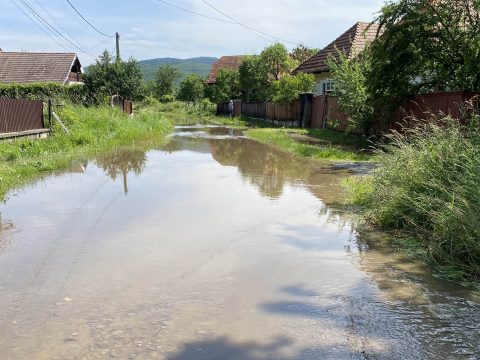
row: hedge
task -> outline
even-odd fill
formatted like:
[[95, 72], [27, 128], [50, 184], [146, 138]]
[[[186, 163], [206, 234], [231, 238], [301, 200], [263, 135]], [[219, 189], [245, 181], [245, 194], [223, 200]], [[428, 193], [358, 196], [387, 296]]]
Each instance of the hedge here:
[[46, 100], [50, 99], [57, 100], [63, 100], [75, 103], [81, 103], [85, 101], [86, 95], [86, 91], [84, 85], [80, 84], [74, 85], [62, 85], [57, 83], [53, 83], [48, 83], [13, 84], [0, 84], [0, 98], [20, 99], [41, 100]]

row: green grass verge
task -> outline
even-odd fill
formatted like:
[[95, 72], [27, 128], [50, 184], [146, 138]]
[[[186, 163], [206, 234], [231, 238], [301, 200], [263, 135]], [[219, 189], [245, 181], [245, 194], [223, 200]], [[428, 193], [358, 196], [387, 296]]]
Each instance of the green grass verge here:
[[[250, 138], [266, 144], [272, 145], [282, 149], [290, 153], [305, 157], [314, 159], [338, 161], [366, 161], [371, 160], [372, 156], [367, 153], [362, 152], [355, 149], [346, 149], [341, 146], [353, 143], [358, 140], [345, 140], [349, 137], [343, 134], [335, 138], [333, 134], [325, 132], [323, 134], [328, 134], [328, 138], [322, 139], [329, 142], [319, 145], [313, 145], [297, 141], [291, 135], [293, 133], [301, 135], [308, 135], [308, 130], [302, 129], [266, 128], [258, 128], [256, 129], [250, 129], [245, 132], [246, 136]], [[322, 135], [319, 131], [318, 136]]]
[[66, 134], [59, 128], [55, 128], [52, 136], [46, 139], [40, 140], [21, 139], [11, 142], [4, 141], [0, 142], [0, 199], [5, 199], [8, 191], [22, 186], [29, 182], [57, 171], [67, 169], [99, 153], [108, 152], [120, 147], [145, 146], [163, 142], [173, 126], [163, 115], [151, 112], [143, 112], [132, 117], [127, 116], [119, 111], [110, 107], [93, 107], [89, 108], [68, 105], [58, 110], [58, 115], [70, 131], [70, 134]]

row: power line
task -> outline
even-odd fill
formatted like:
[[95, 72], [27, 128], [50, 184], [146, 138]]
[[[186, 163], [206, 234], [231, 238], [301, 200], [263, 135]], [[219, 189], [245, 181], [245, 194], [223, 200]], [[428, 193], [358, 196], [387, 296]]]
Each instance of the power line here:
[[226, 13], [216, 7], [205, 0], [200, 0], [204, 3], [219, 13], [223, 15], [231, 20], [235, 23], [247, 29], [252, 32], [258, 33], [277, 40], [283, 42], [298, 46], [299, 44], [268, 34], [259, 30], [253, 28], [243, 23], [238, 21]]
[[41, 27], [28, 13], [17, 4], [14, 0], [10, 0], [29, 20], [33, 23], [47, 36], [65, 50], [69, 52], [72, 51], [66, 47], [60, 42]]
[[67, 2], [80, 17], [93, 29], [98, 33], [106, 37], [110, 37], [113, 38], [117, 35], [108, 35], [101, 31], [97, 28], [84, 17], [70, 1], [71, 0], [66, 0]]
[[50, 12], [47, 8], [45, 8], [39, 0], [35, 0], [35, 1], [48, 16], [56, 26], [65, 32], [70, 36], [73, 38], [75, 37], [65, 28], [59, 23], [57, 22], [55, 18]]
[[28, 2], [25, 0], [20, 0], [36, 18], [42, 22], [49, 28], [55, 32], [56, 34], [75, 48], [87, 55], [92, 56], [89, 52], [82, 48], [77, 45], [65, 36], [54, 27], [50, 24], [49, 25], [48, 21], [39, 14], [37, 12], [34, 8], [30, 6]]
[[[64, 31], [69, 37], [78, 43], [80, 43], [80, 42], [76, 36], [72, 35], [68, 30], [60, 24], [50, 12], [48, 9], [43, 6], [39, 0], [35, 0], [35, 1], [49, 17], [52, 21], [59, 29]], [[96, 46], [90, 49], [86, 49], [90, 51], [94, 49], [99, 46]]]
[[157, 1], [165, 4], [171, 7], [173, 7], [184, 11], [192, 14], [196, 15], [213, 20], [219, 21], [221, 22], [233, 24], [237, 24], [236, 22], [218, 18], [207, 15], [193, 11], [183, 7], [176, 5], [164, 0], [157, 0]]
[[20, 0], [27, 8], [35, 18], [41, 22], [42, 22], [47, 26], [47, 30], [49, 28], [65, 41], [67, 42], [75, 48], [92, 58], [95, 59], [95, 56], [94, 56], [84, 49], [80, 47], [66, 37], [61, 33], [46, 20], [40, 15], [36, 12], [36, 10], [29, 5], [25, 0]]
[[[234, 20], [234, 21], [227, 20], [214, 17], [200, 13], [190, 10], [180, 6], [176, 5], [164, 0], [156, 0], [167, 5], [184, 11], [189, 13], [209, 19], [225, 23], [237, 25], [241, 25], [241, 24]], [[269, 39], [264, 37], [253, 30], [248, 28], [247, 29], [248, 31], [268, 42], [273, 42]]]

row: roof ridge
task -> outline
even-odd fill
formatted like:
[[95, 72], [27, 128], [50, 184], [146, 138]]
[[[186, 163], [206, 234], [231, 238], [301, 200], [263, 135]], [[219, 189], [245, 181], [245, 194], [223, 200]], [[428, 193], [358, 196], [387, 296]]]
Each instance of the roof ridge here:
[[39, 52], [21, 51], [1, 51], [0, 54], [52, 54], [71, 55], [76, 55], [76, 53], [74, 52]]
[[[294, 73], [302, 71], [313, 73], [325, 71], [328, 67], [326, 63], [329, 56], [334, 55], [336, 50], [341, 51], [349, 58], [356, 56], [356, 52], [362, 45], [362, 44], [371, 42], [372, 37], [369, 31], [367, 31], [374, 22], [364, 22], [360, 21], [355, 23], [316, 54], [298, 66], [293, 72]], [[361, 34], [365, 34], [365, 38], [362, 38]]]

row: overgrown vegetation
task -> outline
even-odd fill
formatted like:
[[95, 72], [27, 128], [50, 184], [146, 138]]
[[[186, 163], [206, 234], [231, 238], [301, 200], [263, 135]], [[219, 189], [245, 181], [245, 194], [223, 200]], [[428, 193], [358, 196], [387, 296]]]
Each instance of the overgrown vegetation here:
[[349, 120], [347, 131], [352, 131], [356, 129], [363, 129], [365, 134], [369, 134], [370, 126], [373, 120], [374, 109], [373, 100], [368, 90], [368, 79], [370, 75], [372, 64], [372, 60], [369, 48], [365, 48], [361, 55], [354, 59], [350, 59], [342, 52], [338, 49], [336, 56], [331, 56], [327, 61], [332, 73], [335, 86], [335, 95], [338, 96], [340, 109], [348, 116]]
[[368, 130], [373, 122], [390, 121], [393, 114], [405, 99], [414, 95], [437, 92], [465, 91], [480, 92], [480, 22], [478, 1], [466, 0], [398, 0], [387, 2], [375, 20], [379, 25], [378, 36], [372, 44], [356, 57], [349, 59], [338, 48], [338, 55], [331, 58], [329, 63], [334, 79], [340, 107], [350, 118], [351, 128], [363, 128], [368, 135]]
[[161, 143], [172, 128], [171, 124], [163, 115], [151, 113], [144, 113], [138, 114], [131, 118], [117, 110], [110, 107], [87, 107], [69, 105], [58, 109], [58, 115], [70, 130], [70, 134], [66, 134], [59, 128], [55, 128], [52, 136], [43, 140], [32, 140], [24, 139], [13, 142], [0, 142], [0, 199], [4, 199], [8, 191], [21, 186], [33, 180], [53, 172], [67, 169], [97, 154], [112, 151], [117, 148], [125, 146], [141, 146], [150, 142]]
[[480, 91], [480, 31], [479, 2], [475, 0], [400, 0], [393, 2], [389, 2], [382, 9], [376, 21], [380, 24], [383, 33], [372, 45], [372, 71], [368, 82], [371, 94], [377, 99], [382, 100], [382, 105], [395, 106], [397, 100], [406, 96], [420, 93], [446, 91]]
[[384, 229], [399, 231], [403, 239], [417, 239], [417, 244], [423, 246], [427, 251], [429, 258], [446, 277], [456, 280], [472, 279], [476, 281], [480, 280], [480, 189], [479, 185], [480, 171], [480, 115], [474, 114], [468, 125], [462, 125], [449, 117], [433, 118], [428, 122], [419, 123], [417, 127], [407, 130], [402, 134], [396, 133], [390, 136], [391, 143], [382, 148], [377, 157], [381, 166], [370, 175], [357, 178], [348, 184], [352, 203], [358, 205], [371, 223]]

